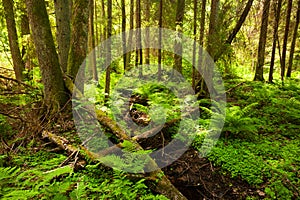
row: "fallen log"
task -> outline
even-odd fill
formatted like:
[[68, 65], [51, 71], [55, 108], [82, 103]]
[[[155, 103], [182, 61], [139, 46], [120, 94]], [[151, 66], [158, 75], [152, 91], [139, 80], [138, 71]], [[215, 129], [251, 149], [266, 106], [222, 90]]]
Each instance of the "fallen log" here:
[[[149, 161], [146, 166], [148, 171], [152, 171], [150, 173], [144, 174], [144, 178], [148, 181], [146, 183], [151, 190], [155, 192], [163, 195], [170, 199], [179, 200], [187, 200], [187, 198], [179, 191], [177, 189], [164, 174], [162, 170], [158, 166], [156, 162], [151, 158], [149, 156]], [[132, 143], [137, 151], [143, 149], [136, 140], [138, 138], [132, 138], [114, 121], [107, 116], [105, 112], [95, 109], [95, 116], [101, 125], [107, 128], [117, 137], [118, 137], [121, 142], [126, 140]], [[65, 84], [71, 93], [75, 90], [77, 97], [84, 97], [80, 92], [75, 86], [72, 81], [69, 77], [65, 77]], [[99, 161], [99, 155], [91, 152], [88, 149], [84, 148], [83, 149], [86, 155], [90, 156], [90, 159], [94, 161]], [[67, 144], [67, 150], [72, 150]], [[116, 145], [112, 148], [116, 149]], [[51, 137], [54, 137], [53, 133]], [[151, 169], [157, 169], [154, 171]], [[121, 144], [116, 144], [119, 145]]]

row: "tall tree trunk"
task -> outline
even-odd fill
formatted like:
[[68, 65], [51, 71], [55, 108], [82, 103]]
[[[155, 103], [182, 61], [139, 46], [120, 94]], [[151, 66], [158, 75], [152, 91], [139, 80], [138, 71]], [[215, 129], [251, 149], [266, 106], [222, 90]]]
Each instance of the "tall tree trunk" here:
[[193, 5], [194, 3], [194, 9], [193, 7], [194, 12], [193, 21], [193, 34], [194, 38], [193, 51], [193, 61], [192, 66], [193, 64], [192, 75], [192, 86], [195, 90], [196, 74], [197, 73], [198, 73], [195, 68], [196, 66], [196, 42], [197, 26], [197, 4], [198, 6], [197, 0], [194, 0]]
[[[218, 37], [217, 34], [218, 21], [219, 9], [219, 5], [220, 1], [218, 0], [212, 0], [211, 5], [211, 10], [210, 17], [208, 38], [207, 51], [213, 59], [215, 58], [216, 48], [216, 38]], [[206, 72], [210, 71], [212, 70], [209, 70]]]
[[252, 6], [253, 2], [253, 0], [248, 0], [248, 1], [244, 9], [242, 14], [239, 19], [239, 20], [236, 25], [232, 32], [229, 36], [227, 40], [226, 39], [226, 44], [231, 44], [233, 40], [239, 31], [247, 17], [250, 10]]
[[93, 80], [98, 81], [98, 77], [96, 63], [96, 55], [95, 46], [95, 42], [94, 19], [94, 0], [89, 0], [89, 15], [88, 34], [88, 42], [89, 58], [89, 62], [88, 66], [90, 69], [88, 70], [92, 72], [91, 73], [93, 78]]
[[54, 0], [55, 9], [56, 21], [57, 36], [56, 38], [58, 46], [58, 55], [60, 64], [63, 71], [63, 72], [67, 72], [68, 60], [68, 56], [70, 45], [70, 36], [71, 32], [70, 27], [70, 0]]
[[159, 44], [158, 55], [158, 81], [162, 80], [161, 79], [162, 71], [162, 25], [163, 9], [163, 0], [160, 0], [159, 5], [159, 17], [158, 21], [159, 31], [158, 46]]
[[[71, 36], [70, 49], [69, 53], [68, 62], [67, 74], [74, 79], [76, 78], [79, 69], [85, 59], [87, 55], [88, 30], [88, 25], [89, 5], [89, 1], [85, 0], [77, 0], [73, 2], [72, 13], [72, 18], [71, 22], [72, 26]], [[77, 87], [82, 93], [84, 88], [83, 82], [84, 84], [84, 66], [78, 76], [79, 80], [83, 81], [77, 81]]]
[[[146, 46], [148, 46], [150, 42], [149, 39], [150, 41], [149, 29], [146, 29], [149, 27], [150, 19], [150, 9], [151, 1], [149, 0], [145, 0], [145, 20], [147, 24], [146, 23], [145, 39]], [[149, 65], [150, 63], [150, 50], [149, 48], [145, 48], [145, 64]]]
[[[108, 43], [106, 47], [107, 48], [106, 55], [106, 62], [105, 60], [106, 64], [107, 62], [106, 67], [108, 63], [109, 65], [106, 70], [106, 74], [105, 91], [105, 103], [107, 103], [109, 97], [110, 91], [110, 76], [111, 64], [110, 66], [111, 60], [111, 43]], [[107, 0], [107, 34], [107, 38], [110, 38], [112, 34], [112, 0]]]
[[[202, 0], [201, 11], [200, 31], [199, 44], [200, 42], [200, 44], [198, 52], [198, 70], [201, 73], [196, 77], [195, 84], [197, 84], [200, 79], [200, 74], [203, 73], [202, 65], [203, 59], [202, 52], [203, 54], [202, 50], [204, 46], [204, 42], [205, 28], [205, 21], [206, 5], [206, 1], [208, 0]], [[196, 74], [197, 76], [197, 73]]]
[[6, 22], [9, 40], [9, 44], [11, 52], [13, 62], [13, 66], [15, 74], [17, 80], [22, 81], [23, 79], [24, 64], [22, 58], [21, 53], [19, 47], [18, 38], [14, 16], [13, 0], [2, 0], [5, 13]]
[[292, 41], [290, 53], [289, 60], [288, 64], [287, 77], [291, 77], [291, 75], [293, 63], [294, 52], [296, 43], [298, 30], [300, 18], [300, 0], [298, 0], [298, 7], [296, 16], [296, 20], [294, 29]]
[[59, 63], [58, 56], [56, 52], [55, 46], [52, 34], [49, 20], [44, 0], [26, 0], [26, 4], [27, 8], [30, 25], [32, 32], [33, 39], [35, 46], [41, 71], [44, 88], [44, 101], [46, 106], [54, 112], [56, 111], [68, 101], [68, 95], [65, 88], [61, 69]]
[[[130, 30], [128, 38], [128, 44], [127, 42], [128, 49], [131, 49], [132, 47], [133, 33], [132, 31], [134, 27], [134, 0], [130, 0]], [[131, 57], [131, 52], [128, 52], [127, 57], [127, 62], [126, 66], [128, 67], [130, 65]]]
[[274, 0], [274, 7], [275, 19], [274, 23], [273, 38], [272, 51], [270, 64], [270, 68], [268, 81], [271, 83], [273, 82], [274, 63], [275, 59], [276, 49], [276, 43], [278, 34], [278, 30], [280, 18], [280, 13], [282, 4], [282, 0], [278, 0], [277, 3], [277, 8]]
[[243, 11], [243, 12], [234, 28], [229, 36], [221, 50], [221, 52], [220, 50], [216, 56], [215, 56], [214, 60], [216, 61], [221, 57], [224, 52], [225, 49], [226, 51], [226, 46], [231, 44], [233, 40], [236, 36], [246, 19], [252, 6], [254, 0], [248, 0], [248, 1]]
[[285, 72], [286, 66], [286, 56], [287, 46], [289, 31], [290, 22], [292, 6], [292, 0], [288, 0], [287, 10], [286, 17], [285, 31], [283, 43], [282, 54], [281, 71], [281, 78], [283, 84]]
[[176, 37], [174, 47], [174, 52], [176, 53], [174, 56], [174, 69], [178, 71], [180, 73], [182, 73], [182, 41], [181, 43], [183, 25], [183, 21], [185, 9], [185, 0], [177, 0], [176, 20], [175, 23], [176, 29], [175, 27], [176, 33]]
[[136, 29], [137, 27], [136, 36], [136, 55], [136, 61], [135, 66], [138, 67], [139, 65], [139, 77], [142, 77], [143, 75], [142, 71], [143, 57], [142, 49], [141, 36], [141, 31], [139, 30], [141, 27], [141, 4], [140, 0], [137, 0], [136, 3]]
[[123, 54], [123, 58], [124, 72], [126, 71], [127, 67], [127, 62], [126, 45], [126, 35], [125, 30], [126, 32], [126, 9], [125, 0], [121, 0], [122, 17], [122, 40]]
[[267, 36], [268, 19], [269, 15], [270, 0], [265, 0], [264, 2], [262, 18], [260, 34], [258, 50], [258, 53], [257, 62], [255, 74], [254, 81], [264, 81], [263, 73], [263, 69], [265, 58], [265, 48]]
[[[203, 60], [204, 62], [203, 55], [204, 42], [205, 28], [205, 22], [206, 6], [207, 0], [202, 0], [201, 11], [200, 29], [200, 33], [199, 42], [200, 43], [198, 51], [198, 64], [197, 62], [198, 72], [200, 73], [196, 73], [195, 81], [195, 85], [194, 88], [196, 92], [201, 91], [202, 91], [205, 84], [203, 78], [201, 80], [201, 76], [203, 75], [204, 68], [203, 70]], [[197, 87], [200, 86], [200, 88]]]
[[[25, 0], [22, 0], [19, 5], [20, 6], [21, 18], [21, 30], [22, 46], [21, 55], [24, 65], [25, 69], [30, 70], [28, 71], [32, 70], [33, 67], [32, 62], [33, 57], [37, 57], [35, 56], [33, 56], [31, 51], [30, 50], [30, 45], [32, 44], [32, 40], [24, 36], [29, 35], [30, 35], [30, 31], [28, 15], [27, 14]], [[28, 79], [32, 79], [32, 74], [27, 74], [27, 77], [24, 78]]]

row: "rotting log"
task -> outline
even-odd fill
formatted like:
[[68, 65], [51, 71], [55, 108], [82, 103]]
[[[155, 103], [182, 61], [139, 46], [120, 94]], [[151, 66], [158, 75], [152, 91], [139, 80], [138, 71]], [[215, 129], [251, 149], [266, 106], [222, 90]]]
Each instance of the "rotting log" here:
[[[146, 183], [150, 189], [169, 198], [170, 199], [182, 200], [186, 200], [186, 197], [184, 197], [163, 173], [161, 169], [152, 172], [144, 176], [141, 177], [146, 179]], [[51, 141], [70, 154], [73, 154], [79, 151], [79, 153], [82, 157], [90, 160], [94, 162], [99, 162], [99, 155], [89, 151], [89, 150], [84, 147], [80, 145], [76, 147], [71, 144], [70, 144], [68, 140], [62, 137], [52, 133], [48, 131], [43, 131], [42, 135], [44, 138], [48, 138]], [[157, 167], [157, 165], [153, 159], [151, 159], [148, 164], [150, 169], [152, 169], [152, 167]]]
[[[146, 174], [142, 177], [147, 180], [146, 183], [151, 190], [155, 192], [163, 195], [170, 199], [175, 200], [188, 200], [170, 181], [164, 174], [162, 170], [158, 166], [156, 162], [150, 157], [149, 161], [146, 166], [146, 170], [147, 170], [152, 172]], [[97, 119], [101, 125], [107, 128], [117, 137], [118, 137], [121, 142], [126, 140], [134, 144], [135, 150], [143, 150], [143, 149], [136, 140], [138, 138], [132, 138], [114, 121], [107, 116], [105, 112], [95, 109], [95, 113]], [[75, 89], [78, 97], [84, 97], [81, 93], [75, 86], [72, 80], [68, 77], [64, 77], [65, 81], [65, 85], [72, 94]], [[91, 152], [87, 149], [83, 147], [80, 147], [91, 160], [99, 162], [99, 158], [102, 154], [96, 154]], [[67, 143], [64, 149], [73, 151], [72, 149]], [[115, 149], [121, 145], [117, 144], [117, 145], [112, 147]], [[58, 146], [64, 147], [60, 145], [65, 145], [58, 142]], [[55, 138], [55, 134], [52, 134], [51, 137]], [[52, 138], [51, 141], [56, 142]], [[151, 169], [158, 169], [154, 171]], [[47, 135], [50, 136], [49, 132]], [[43, 135], [46, 136], [46, 134]]]

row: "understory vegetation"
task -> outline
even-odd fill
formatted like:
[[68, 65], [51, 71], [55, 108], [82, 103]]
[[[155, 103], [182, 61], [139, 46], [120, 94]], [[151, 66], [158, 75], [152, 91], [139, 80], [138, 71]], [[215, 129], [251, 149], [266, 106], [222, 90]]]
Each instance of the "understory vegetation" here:
[[[280, 84], [266, 84], [258, 82], [252, 82], [239, 78], [224, 80], [227, 91], [227, 103], [225, 124], [219, 141], [209, 154], [208, 158], [215, 167], [221, 167], [216, 173], [245, 181], [255, 189], [255, 193], [248, 195], [247, 199], [292, 199], [299, 198], [300, 152], [299, 146], [300, 140], [299, 136], [300, 122], [300, 91], [298, 78], [287, 80], [284, 86]], [[137, 178], [117, 170], [112, 170], [100, 164], [71, 155], [66, 155], [62, 150], [56, 150], [52, 144], [47, 144], [35, 133], [20, 134], [17, 126], [11, 116], [0, 115], [0, 123], [2, 146], [6, 149], [0, 157], [0, 191], [1, 199], [167, 199], [163, 196], [153, 194], [145, 183], [145, 179]], [[138, 112], [147, 115], [149, 104], [159, 103], [164, 105], [165, 109], [170, 109], [172, 114], [167, 114], [168, 121], [179, 116], [173, 112], [179, 108], [167, 102], [174, 94], [160, 86], [154, 85], [147, 85], [136, 90], [133, 96], [138, 99], [133, 106]], [[1, 106], [11, 104], [25, 107], [32, 104], [32, 94], [23, 94], [21, 95], [14, 95], [9, 98], [1, 98]], [[69, 139], [73, 143], [80, 144], [80, 140], [72, 128], [63, 128], [64, 124], [47, 124], [53, 128], [62, 136]], [[198, 134], [193, 142], [193, 147], [200, 150], [204, 135]], [[201, 129], [208, 128], [205, 119], [200, 119]], [[163, 94], [162, 98], [157, 98], [159, 92]], [[116, 158], [108, 158], [112, 161], [116, 162]], [[174, 128], [168, 131], [177, 132]], [[127, 148], [130, 148], [130, 143], [127, 143]], [[40, 95], [36, 95], [37, 100]]]

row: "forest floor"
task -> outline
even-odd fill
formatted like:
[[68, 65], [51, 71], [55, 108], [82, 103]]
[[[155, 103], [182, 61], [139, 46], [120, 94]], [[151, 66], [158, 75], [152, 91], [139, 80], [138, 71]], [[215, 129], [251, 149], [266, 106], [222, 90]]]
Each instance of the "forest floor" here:
[[[299, 147], [300, 117], [299, 107], [300, 97], [298, 82], [286, 86], [275, 91], [274, 86], [264, 86], [268, 94], [259, 89], [263, 85], [248, 83], [242, 83], [235, 82], [230, 84], [231, 89], [235, 85], [240, 85], [232, 90], [228, 96], [229, 103], [228, 116], [219, 144], [207, 158], [200, 158], [197, 151], [197, 147], [191, 147], [177, 160], [172, 164], [162, 169], [172, 183], [189, 199], [262, 199], [266, 198], [291, 199], [299, 198], [300, 171], [299, 166], [300, 151]], [[70, 114], [59, 113], [55, 116], [49, 116], [47, 112], [41, 113], [39, 101], [32, 103], [33, 98], [39, 99], [39, 93], [30, 93], [21, 86], [17, 89], [6, 85], [6, 91], [2, 90], [2, 95], [10, 98], [1, 98], [0, 106], [1, 116], [0, 126], [1, 130], [1, 148], [0, 167], [17, 167], [24, 171], [35, 168], [40, 170], [39, 163], [46, 159], [38, 156], [59, 158], [51, 168], [76, 162], [72, 159], [67, 160], [68, 155], [54, 144], [43, 138], [41, 132], [47, 130], [64, 137], [71, 143], [80, 144], [80, 140], [76, 136], [76, 130]], [[31, 189], [29, 185], [21, 186], [7, 180], [0, 184], [0, 194], [8, 196], [10, 188]], [[80, 174], [89, 161], [77, 161], [78, 167], [73, 171]], [[56, 176], [56, 182], [63, 183], [65, 176]], [[157, 147], [156, 140], [151, 143], [147, 142], [148, 147]], [[70, 181], [69, 187], [76, 189], [75, 182]], [[66, 196], [72, 193], [70, 188], [63, 192]], [[33, 193], [34, 200], [40, 196]], [[15, 94], [9, 94], [12, 90]], [[6, 180], [2, 175], [2, 180]]]

